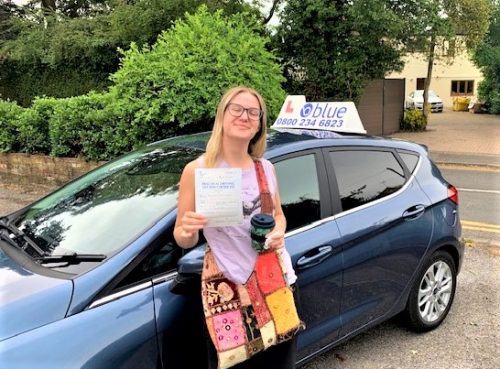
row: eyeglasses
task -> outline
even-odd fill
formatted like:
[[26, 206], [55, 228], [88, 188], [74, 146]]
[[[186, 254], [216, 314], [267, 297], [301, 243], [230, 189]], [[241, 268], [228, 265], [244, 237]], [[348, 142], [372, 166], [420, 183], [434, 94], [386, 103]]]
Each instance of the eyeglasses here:
[[242, 106], [238, 104], [237, 104], [232, 103], [228, 104], [227, 109], [231, 115], [235, 117], [240, 117], [244, 113], [242, 112], [247, 111], [248, 118], [252, 120], [258, 120], [262, 117], [263, 113], [261, 109], [255, 108], [245, 108]]

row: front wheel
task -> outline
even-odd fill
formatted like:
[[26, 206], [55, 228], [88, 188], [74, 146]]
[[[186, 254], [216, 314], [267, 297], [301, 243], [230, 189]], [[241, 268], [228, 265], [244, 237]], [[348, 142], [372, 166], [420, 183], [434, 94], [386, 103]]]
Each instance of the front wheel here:
[[416, 331], [423, 332], [432, 330], [440, 325], [447, 315], [453, 302], [456, 288], [456, 269], [455, 264], [451, 256], [447, 253], [443, 251], [438, 251], [424, 264], [414, 284], [410, 293], [405, 313], [411, 328]]

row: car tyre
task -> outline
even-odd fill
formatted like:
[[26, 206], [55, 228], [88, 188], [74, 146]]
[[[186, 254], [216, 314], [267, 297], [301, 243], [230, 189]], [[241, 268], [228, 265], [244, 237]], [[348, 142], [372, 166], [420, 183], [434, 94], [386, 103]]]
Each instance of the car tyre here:
[[425, 332], [434, 329], [440, 325], [447, 315], [453, 303], [456, 287], [456, 267], [451, 255], [443, 251], [438, 251], [432, 255], [430, 259], [423, 265], [411, 289], [404, 315], [411, 329], [418, 332]]

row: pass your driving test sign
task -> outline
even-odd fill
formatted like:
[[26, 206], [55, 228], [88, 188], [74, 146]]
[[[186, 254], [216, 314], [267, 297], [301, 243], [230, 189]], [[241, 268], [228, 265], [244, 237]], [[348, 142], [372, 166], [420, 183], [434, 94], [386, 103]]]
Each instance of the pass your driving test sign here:
[[354, 102], [306, 102], [305, 96], [301, 95], [291, 95], [286, 98], [279, 115], [271, 128], [322, 130], [337, 132], [354, 133], [366, 133], [361, 121]]

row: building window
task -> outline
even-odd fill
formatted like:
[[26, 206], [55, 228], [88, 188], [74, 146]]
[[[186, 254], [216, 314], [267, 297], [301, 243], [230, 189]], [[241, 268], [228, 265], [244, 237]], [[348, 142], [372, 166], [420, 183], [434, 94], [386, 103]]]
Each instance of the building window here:
[[417, 81], [416, 90], [424, 90], [424, 87], [426, 78], [417, 78]]
[[473, 95], [474, 93], [474, 80], [455, 80], [451, 82], [451, 96], [464, 96]]

